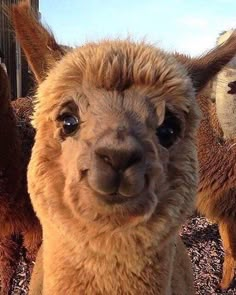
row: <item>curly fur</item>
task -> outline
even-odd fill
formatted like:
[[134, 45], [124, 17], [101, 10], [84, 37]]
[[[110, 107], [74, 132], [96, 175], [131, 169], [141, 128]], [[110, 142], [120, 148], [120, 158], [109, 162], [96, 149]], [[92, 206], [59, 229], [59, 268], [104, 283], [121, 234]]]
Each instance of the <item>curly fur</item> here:
[[[223, 48], [217, 48], [204, 57], [194, 61], [187, 57], [179, 56], [185, 60], [179, 63], [176, 57], [150, 45], [118, 40], [87, 44], [65, 55], [59, 50], [53, 37], [31, 16], [29, 6], [25, 1], [12, 8], [12, 17], [17, 36], [30, 63], [39, 84], [36, 95], [33, 124], [36, 129], [35, 141], [28, 170], [29, 191], [33, 206], [41, 222], [43, 229], [43, 243], [38, 255], [30, 287], [30, 294], [98, 294], [109, 295], [128, 294], [164, 294], [189, 295], [194, 294], [191, 269], [183, 244], [178, 235], [178, 230], [187, 217], [192, 212], [197, 185], [197, 160], [195, 136], [200, 117], [195, 95], [224, 65], [234, 55], [236, 48], [236, 35]], [[119, 191], [112, 195], [106, 192], [107, 187], [111, 188], [109, 178], [113, 182], [116, 166], [109, 157], [98, 154], [98, 148], [114, 152], [110, 156], [121, 164], [120, 153], [126, 162], [131, 149], [138, 146], [142, 153], [142, 157], [133, 159], [127, 168], [119, 170], [120, 176]], [[168, 149], [162, 146], [156, 135], [156, 128], [164, 123], [168, 112], [173, 114], [180, 131], [174, 145]], [[70, 113], [80, 119], [80, 129], [70, 136], [64, 135], [61, 115]]]
[[[236, 214], [236, 199], [235, 195], [236, 191], [235, 186], [236, 181], [235, 166], [235, 97], [235, 64], [236, 59], [235, 56], [217, 76], [213, 83], [206, 88], [198, 98], [199, 103], [203, 116], [198, 133], [198, 152], [200, 171], [200, 179], [196, 204], [199, 212], [211, 220], [219, 225], [219, 229], [225, 253], [222, 278], [220, 285], [222, 289], [227, 289], [230, 285], [234, 277], [234, 272], [236, 264], [236, 230], [235, 226]], [[218, 39], [218, 43], [227, 40], [235, 30], [231, 30], [222, 34]]]
[[15, 271], [19, 257], [20, 243], [20, 238], [23, 237], [23, 245], [26, 250], [26, 259], [30, 262], [34, 259], [41, 241], [41, 230], [39, 222], [34, 213], [27, 191], [26, 170], [30, 155], [34, 137], [34, 131], [28, 117], [32, 112], [32, 103], [31, 99], [25, 98], [21, 98], [11, 103], [10, 102], [8, 81], [5, 73], [0, 66], [0, 266], [1, 294], [9, 294], [11, 279]]
[[[230, 245], [225, 246], [225, 252], [235, 261], [236, 249], [234, 239], [236, 239], [236, 233], [233, 225], [235, 224], [236, 216], [236, 210], [235, 206], [236, 202], [235, 195], [236, 192], [235, 187], [236, 178], [235, 169], [235, 140], [228, 139], [224, 139], [223, 133], [216, 115], [216, 105], [209, 99], [211, 91], [209, 86], [198, 98], [203, 115], [198, 134], [198, 145], [199, 169], [200, 179], [196, 205], [199, 212], [204, 215], [212, 221], [218, 223], [220, 228], [221, 237], [227, 239], [231, 240]], [[234, 275], [235, 262], [234, 264], [230, 263], [230, 274], [223, 276], [221, 286], [224, 289], [229, 287]], [[224, 270], [225, 274], [228, 266], [224, 263]], [[226, 243], [223, 239], [223, 245]], [[227, 228], [231, 228], [230, 232]]]
[[234, 160], [235, 156], [234, 149], [234, 140], [225, 140], [216, 115], [216, 108], [215, 103], [211, 102], [209, 98], [211, 89], [207, 88], [202, 94], [198, 96], [199, 104], [203, 114], [203, 118], [200, 124], [198, 135], [198, 149], [200, 168], [200, 179], [198, 191], [198, 199], [197, 206], [200, 212], [208, 217], [212, 221], [218, 223], [222, 220], [229, 221], [235, 221], [236, 217], [235, 202], [235, 188], [236, 176], [234, 172]]

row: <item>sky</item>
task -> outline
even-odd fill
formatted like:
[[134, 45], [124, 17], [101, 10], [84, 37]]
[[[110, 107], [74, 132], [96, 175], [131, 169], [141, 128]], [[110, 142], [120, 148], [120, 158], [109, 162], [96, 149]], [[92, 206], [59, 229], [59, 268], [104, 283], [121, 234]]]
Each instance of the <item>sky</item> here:
[[40, 9], [43, 23], [48, 25], [54, 33], [57, 41], [64, 45], [75, 46], [79, 46], [86, 42], [100, 40], [104, 38], [125, 38], [131, 36], [135, 40], [144, 40], [169, 51], [177, 51], [195, 56], [201, 54], [215, 45], [216, 39], [221, 32], [232, 28], [236, 28], [236, 0], [141, 0], [53, 0], [40, 0]]

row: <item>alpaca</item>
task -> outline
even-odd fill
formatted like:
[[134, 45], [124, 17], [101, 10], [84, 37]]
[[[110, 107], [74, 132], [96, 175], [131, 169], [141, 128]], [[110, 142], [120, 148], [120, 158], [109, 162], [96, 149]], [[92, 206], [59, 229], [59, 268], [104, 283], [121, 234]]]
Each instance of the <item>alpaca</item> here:
[[32, 203], [43, 229], [43, 242], [37, 257], [30, 285], [30, 294], [67, 294], [132, 295], [140, 293], [144, 295], [161, 294], [194, 295], [191, 267], [188, 256], [178, 234], [180, 227], [193, 209], [197, 185], [197, 166], [196, 135], [200, 114], [195, 96], [236, 53], [236, 34], [224, 45], [197, 59], [167, 53], [150, 45], [126, 40], [109, 40], [86, 44], [65, 54], [53, 37], [31, 14], [28, 2], [24, 1], [12, 7], [11, 16], [16, 35], [38, 82], [32, 123], [36, 131], [35, 140], [28, 169], [28, 185]]
[[39, 222], [35, 215], [27, 192], [26, 183], [26, 168], [29, 159], [34, 137], [34, 132], [29, 121], [29, 116], [32, 111], [32, 103], [30, 99], [22, 98], [10, 103], [10, 92], [7, 77], [4, 70], [0, 65], [0, 160], [0, 281], [1, 289], [0, 294], [5, 295], [9, 294], [12, 277], [16, 268], [19, 256], [20, 243], [19, 238], [23, 237], [23, 245], [26, 250], [26, 259], [30, 262], [34, 259], [41, 241], [41, 230]]
[[[221, 289], [227, 289], [233, 280], [236, 263], [236, 228], [235, 224], [236, 216], [236, 185], [235, 162], [236, 153], [235, 150], [236, 118], [235, 114], [236, 84], [236, 56], [216, 77], [212, 87], [208, 87], [198, 97], [199, 103], [203, 116], [198, 133], [198, 149], [200, 181], [198, 191], [196, 204], [198, 211], [212, 221], [218, 224], [223, 246], [225, 253], [223, 268], [223, 273], [220, 285]], [[228, 38], [234, 32], [232, 30], [222, 35], [217, 42], [220, 44]], [[208, 98], [213, 97], [213, 102]]]

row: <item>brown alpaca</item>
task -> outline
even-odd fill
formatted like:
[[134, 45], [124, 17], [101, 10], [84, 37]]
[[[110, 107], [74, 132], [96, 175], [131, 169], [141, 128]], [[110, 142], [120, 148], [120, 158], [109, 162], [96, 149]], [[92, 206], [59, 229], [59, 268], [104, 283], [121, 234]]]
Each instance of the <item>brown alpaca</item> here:
[[[219, 225], [219, 230], [225, 254], [222, 279], [220, 285], [221, 289], [227, 289], [233, 280], [236, 264], [236, 188], [235, 157], [236, 159], [235, 140], [235, 114], [236, 82], [232, 79], [235, 79], [235, 58], [218, 76], [215, 82], [215, 87], [208, 86], [203, 93], [197, 97], [198, 99], [203, 116], [198, 133], [198, 149], [200, 172], [200, 180], [197, 198], [197, 208], [200, 213]], [[214, 102], [211, 101], [210, 97], [214, 97]]]
[[235, 228], [236, 212], [235, 187], [236, 179], [234, 171], [235, 167], [235, 151], [233, 145], [236, 141], [232, 140], [225, 140], [222, 135], [222, 131], [216, 113], [216, 107], [214, 103], [210, 101], [211, 92], [211, 88], [207, 88], [198, 98], [200, 106], [204, 116], [201, 122], [198, 134], [198, 149], [200, 172], [200, 180], [197, 198], [197, 208], [200, 213], [219, 225], [219, 230], [222, 241], [225, 254], [222, 279], [220, 285], [222, 289], [228, 288], [234, 276], [234, 271], [236, 264], [236, 226]]
[[116, 40], [86, 44], [65, 55], [50, 34], [31, 16], [28, 3], [24, 2], [12, 8], [12, 17], [17, 36], [39, 83], [33, 120], [36, 136], [28, 171], [29, 190], [32, 202], [43, 228], [43, 244], [38, 255], [30, 287], [30, 294], [44, 294], [131, 295], [138, 294], [147, 295], [162, 294], [189, 295], [194, 294], [191, 269], [188, 257], [178, 234], [181, 225], [192, 211], [197, 187], [197, 166], [195, 136], [200, 118], [195, 96], [205, 85], [232, 57], [236, 50], [236, 36], [232, 37], [225, 45], [196, 60], [181, 56], [175, 57], [147, 44]]
[[26, 259], [30, 262], [34, 259], [41, 241], [41, 231], [38, 219], [36, 217], [31, 205], [26, 186], [26, 167], [28, 163], [33, 142], [34, 132], [29, 121], [29, 115], [32, 111], [32, 103], [30, 99], [21, 99], [17, 100], [11, 104], [10, 99], [9, 88], [7, 78], [5, 72], [0, 65], [0, 273], [1, 289], [0, 294], [9, 294], [11, 279], [16, 269], [20, 247], [19, 238], [23, 237], [23, 245], [26, 250]]

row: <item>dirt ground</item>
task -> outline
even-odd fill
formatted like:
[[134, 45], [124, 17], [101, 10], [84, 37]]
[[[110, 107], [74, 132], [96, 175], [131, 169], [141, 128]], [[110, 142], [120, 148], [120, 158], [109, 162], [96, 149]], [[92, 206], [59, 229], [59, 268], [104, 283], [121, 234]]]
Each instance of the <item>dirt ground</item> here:
[[[223, 255], [223, 251], [219, 235], [217, 226], [208, 222], [204, 217], [194, 216], [184, 225], [181, 234], [182, 237], [192, 261], [195, 280], [196, 295], [236, 295], [236, 278], [230, 289], [225, 292], [221, 292], [218, 287], [222, 271]], [[27, 265], [23, 259], [22, 256], [20, 262], [16, 276], [13, 281], [12, 291], [11, 295], [26, 295], [28, 291], [29, 274]]]
[[220, 290], [218, 288], [222, 272], [223, 258], [223, 250], [221, 242], [218, 231], [218, 227], [216, 225], [209, 222], [203, 217], [195, 216], [189, 220], [183, 227], [181, 235], [186, 246], [189, 254], [192, 261], [194, 277], [195, 279], [196, 295], [236, 295], [236, 278], [231, 287], [227, 291], [223, 292]]

